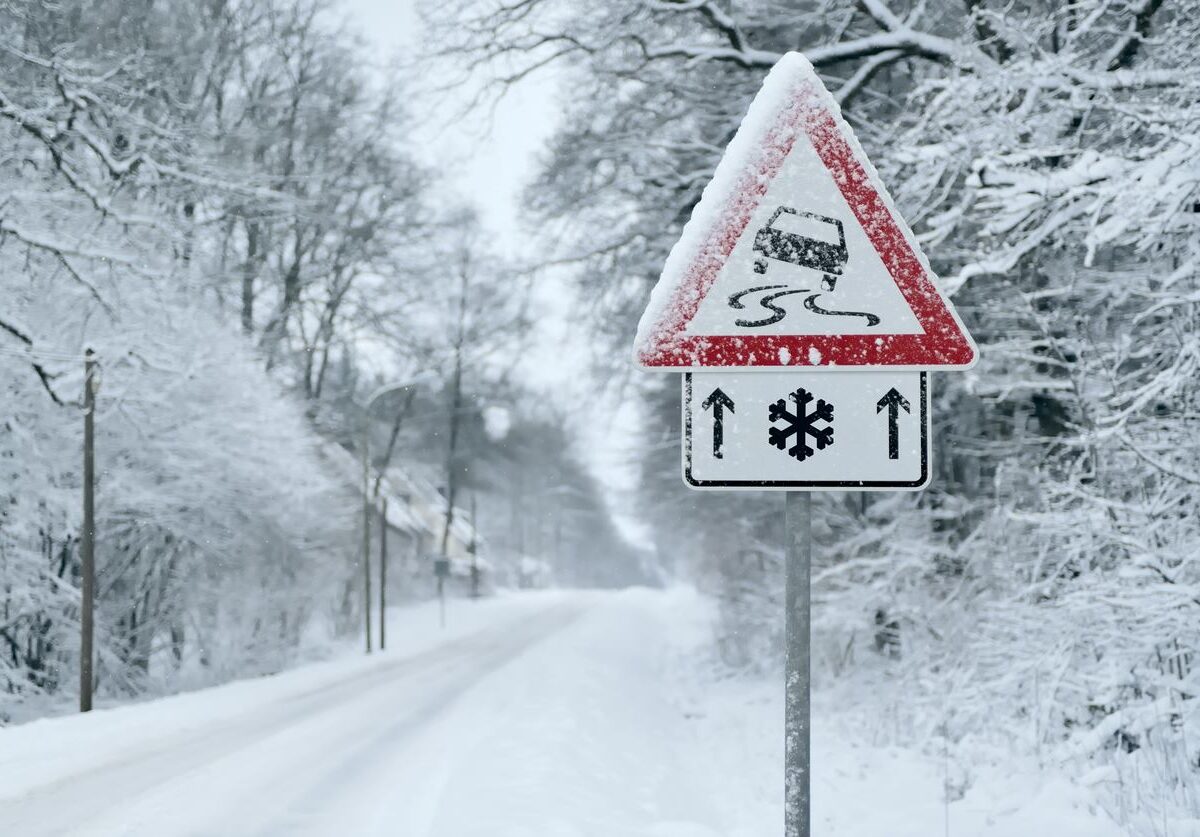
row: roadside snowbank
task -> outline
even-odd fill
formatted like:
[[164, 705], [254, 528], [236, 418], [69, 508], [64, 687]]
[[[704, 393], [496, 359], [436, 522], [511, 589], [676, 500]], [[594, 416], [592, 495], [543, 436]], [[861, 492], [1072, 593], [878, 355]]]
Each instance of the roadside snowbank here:
[[[0, 819], [23, 816], [85, 804], [95, 811], [77, 831], [45, 830], [34, 833], [93, 835], [259, 834], [433, 837], [762, 837], [782, 830], [782, 702], [778, 683], [713, 677], [710, 662], [713, 612], [708, 601], [692, 590], [525, 594], [452, 606], [448, 631], [438, 631], [435, 606], [396, 611], [388, 629], [394, 647], [370, 658], [357, 656], [171, 698], [0, 730]], [[1098, 811], [1096, 785], [1085, 787], [1001, 752], [970, 766], [906, 748], [872, 745], [872, 724], [863, 722], [864, 705], [833, 705], [833, 690], [818, 694], [814, 731], [814, 832], [825, 837], [1117, 837], [1123, 833]]]
[[[782, 697], [776, 683], [712, 678], [708, 664], [712, 613], [708, 600], [693, 591], [680, 588], [667, 591], [631, 590], [605, 597], [572, 627], [546, 640], [466, 693], [430, 734], [419, 801], [400, 819], [396, 833], [424, 837], [757, 837], [782, 829]], [[905, 748], [872, 746], [850, 710], [821, 702], [819, 694], [814, 737], [814, 832], [849, 837], [1119, 837], [1123, 832], [1100, 813], [1088, 790], [1025, 762], [1010, 760], [972, 766], [969, 785], [941, 760]]]
[[104, 765], [116, 752], [125, 756], [143, 750], [150, 752], [160, 740], [200, 734], [259, 709], [329, 684], [333, 684], [487, 631], [500, 631], [527, 616], [565, 600], [571, 595], [550, 591], [506, 595], [475, 601], [450, 601], [446, 628], [440, 628], [436, 601], [388, 610], [388, 650], [367, 656], [345, 647], [343, 654], [330, 661], [306, 665], [271, 676], [245, 680], [168, 697], [93, 711], [88, 714], [46, 718], [0, 730], [0, 834], [2, 829], [3, 798], [16, 797], [33, 788]]
[[[997, 752], [965, 773], [955, 762], [902, 747], [873, 745], [873, 732], [862, 721], [864, 706], [873, 703], [865, 694], [853, 706], [832, 691], [814, 694], [813, 741], [813, 833], [855, 837], [1119, 837], [1125, 833], [1102, 813], [1090, 790], [1006, 752]], [[697, 760], [711, 765], [724, 787], [716, 797], [721, 806], [722, 834], [732, 837], [753, 837], [778, 832], [782, 826], [783, 699], [781, 683], [730, 678], [713, 681], [704, 664], [677, 665], [681, 711], [694, 719], [691, 728]], [[672, 591], [678, 609], [691, 614], [692, 638], [706, 624], [707, 603], [695, 593]], [[705, 646], [694, 645], [695, 660], [702, 661]]]

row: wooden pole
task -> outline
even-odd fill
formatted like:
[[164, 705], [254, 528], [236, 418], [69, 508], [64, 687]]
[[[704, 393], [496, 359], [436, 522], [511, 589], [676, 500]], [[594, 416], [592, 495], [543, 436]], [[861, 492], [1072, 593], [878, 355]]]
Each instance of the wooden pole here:
[[388, 526], [387, 517], [388, 499], [383, 497], [380, 518], [380, 535], [379, 610], [380, 632], [379, 647], [382, 652], [386, 646], [386, 589], [388, 566], [388, 548], [387, 544], [388, 534], [387, 530]]
[[786, 621], [785, 719], [785, 837], [811, 837], [810, 796], [811, 778], [810, 743], [811, 717], [810, 693], [811, 625], [810, 571], [811, 565], [811, 495], [807, 492], [788, 491], [785, 499]]
[[85, 356], [84, 398], [83, 489], [83, 519], [80, 546], [81, 570], [81, 637], [80, 660], [80, 712], [88, 712], [92, 710], [94, 677], [93, 668], [94, 583], [95, 575], [94, 547], [95, 543], [94, 474], [94, 415], [96, 383], [95, 374], [96, 365], [93, 352], [89, 347]]

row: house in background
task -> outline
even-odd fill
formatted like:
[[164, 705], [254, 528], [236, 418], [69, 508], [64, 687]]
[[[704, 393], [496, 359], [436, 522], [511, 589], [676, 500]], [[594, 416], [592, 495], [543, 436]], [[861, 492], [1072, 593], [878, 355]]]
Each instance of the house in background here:
[[[433, 480], [419, 469], [391, 466], [378, 481], [378, 496], [375, 492], [379, 471], [372, 469], [369, 486], [374, 510], [371, 532], [371, 563], [377, 562], [380, 554], [381, 514], [386, 499], [388, 550], [388, 599], [394, 602], [432, 598], [437, 590], [436, 560], [440, 557], [448, 507], [446, 499]], [[445, 590], [452, 595], [472, 595], [472, 573], [479, 573], [478, 591], [484, 594], [494, 591], [496, 584], [494, 567], [485, 557], [486, 545], [475, 529], [469, 510], [456, 505], [445, 545], [450, 568]], [[362, 490], [362, 465], [355, 455], [339, 445], [331, 443], [322, 447], [322, 453], [359, 497]]]
[[[382, 484], [389, 499], [389, 526], [392, 526], [390, 507], [398, 504], [414, 522], [406, 526], [407, 520], [398, 519], [394, 530], [398, 536], [407, 535], [412, 539], [408, 553], [414, 563], [405, 569], [405, 577], [414, 593], [425, 599], [436, 591], [435, 561], [441, 557], [442, 541], [448, 507], [446, 499], [433, 480], [416, 469], [393, 466], [386, 471]], [[449, 575], [446, 582], [448, 592], [457, 595], [469, 595], [473, 593], [472, 572], [479, 573], [479, 593], [493, 592], [496, 584], [494, 567], [486, 557], [486, 544], [475, 528], [470, 511], [456, 504], [446, 543], [446, 556], [449, 562]]]

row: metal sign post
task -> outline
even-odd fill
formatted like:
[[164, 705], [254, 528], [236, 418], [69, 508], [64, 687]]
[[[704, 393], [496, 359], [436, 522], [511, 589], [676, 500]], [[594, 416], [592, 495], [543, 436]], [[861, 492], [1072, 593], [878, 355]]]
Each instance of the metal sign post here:
[[361, 447], [362, 469], [362, 560], [364, 591], [363, 605], [365, 626], [365, 650], [368, 655], [372, 652], [372, 638], [371, 611], [372, 607], [370, 553], [371, 504], [369, 486], [369, 428], [368, 419], [364, 417]]
[[81, 581], [80, 712], [91, 712], [93, 700], [93, 643], [95, 571], [94, 551], [95, 539], [94, 490], [95, 479], [94, 456], [94, 425], [95, 395], [97, 390], [96, 363], [93, 351], [89, 348], [85, 353], [84, 406], [83, 488], [83, 523], [80, 541]]
[[788, 491], [785, 496], [786, 562], [785, 605], [786, 609], [785, 728], [785, 837], [810, 837], [810, 786], [811, 768], [810, 753], [811, 707], [810, 703], [811, 615], [810, 581], [811, 561], [811, 495], [806, 492]]
[[382, 500], [380, 519], [380, 539], [379, 616], [380, 620], [379, 635], [379, 647], [381, 651], [386, 649], [386, 591], [388, 567], [388, 521], [387, 517], [388, 501], [386, 495]]
[[445, 580], [450, 576], [451, 561], [448, 557], [443, 556], [435, 560], [434, 568], [437, 581], [437, 592], [439, 603], [439, 624], [441, 628], [445, 628], [446, 624]]

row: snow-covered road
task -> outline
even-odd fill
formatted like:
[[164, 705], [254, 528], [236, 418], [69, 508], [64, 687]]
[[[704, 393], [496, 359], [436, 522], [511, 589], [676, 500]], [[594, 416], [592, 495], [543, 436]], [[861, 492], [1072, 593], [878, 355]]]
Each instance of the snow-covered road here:
[[[452, 606], [450, 630], [440, 631], [429, 607], [393, 612], [389, 632], [394, 648], [366, 659], [359, 655], [177, 697], [0, 729], [0, 836], [52, 835], [143, 836], [328, 835], [410, 837], [761, 837], [781, 830], [781, 758], [778, 690], [770, 682], [710, 681], [693, 664], [708, 648], [710, 608], [695, 592], [635, 590], [608, 594], [527, 594]], [[1084, 790], [1058, 777], [979, 765], [971, 792], [947, 807], [939, 764], [913, 751], [871, 747], [834, 715], [814, 723], [814, 823], [819, 834], [864, 837], [1030, 837], [1114, 837], [1120, 832], [1095, 811]]]
[[144, 705], [36, 723], [5, 731], [0, 739], [0, 833], [7, 835], [74, 834], [117, 835], [350, 834], [407, 833], [397, 822], [411, 815], [431, 788], [442, 751], [452, 746], [455, 701], [536, 643], [574, 621], [585, 608], [584, 600], [533, 599], [518, 613], [507, 613], [493, 625], [413, 655], [377, 655], [370, 661], [316, 666], [260, 681], [252, 681]]
[[0, 835], [402, 835], [406, 837], [575, 837], [579, 835], [713, 835], [704, 825], [717, 816], [678, 745], [689, 722], [658, 683], [664, 673], [667, 615], [652, 592], [629, 595], [556, 594], [512, 597], [500, 603], [458, 603], [450, 619], [470, 621], [441, 643], [434, 622], [426, 623], [425, 650], [338, 661], [141, 705], [41, 721], [0, 732]]

